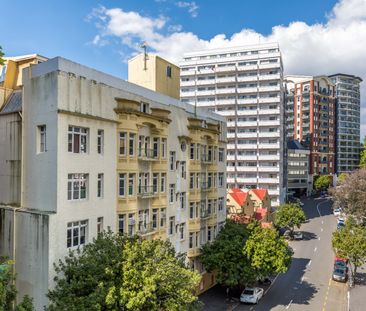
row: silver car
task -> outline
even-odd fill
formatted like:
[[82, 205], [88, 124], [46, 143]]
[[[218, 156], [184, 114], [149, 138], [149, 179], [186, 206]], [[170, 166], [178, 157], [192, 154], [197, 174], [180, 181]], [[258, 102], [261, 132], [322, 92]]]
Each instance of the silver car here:
[[337, 266], [335, 264], [332, 277], [333, 279], [334, 280], [338, 282], [346, 282], [347, 278], [347, 269], [339, 266]]
[[248, 303], [257, 304], [258, 302], [262, 297], [264, 292], [263, 288], [255, 287], [253, 288], [245, 288], [240, 297], [240, 302], [244, 303]]

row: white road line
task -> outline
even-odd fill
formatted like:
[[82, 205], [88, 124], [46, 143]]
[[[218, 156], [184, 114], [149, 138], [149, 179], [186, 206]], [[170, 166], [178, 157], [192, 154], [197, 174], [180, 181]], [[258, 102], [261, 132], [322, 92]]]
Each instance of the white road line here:
[[286, 309], [289, 309], [290, 305], [291, 305], [293, 301], [292, 299], [286, 307]]
[[319, 242], [321, 238], [319, 236], [318, 238]]
[[305, 278], [304, 274], [301, 279], [300, 285], [301, 284], [302, 284]]
[[321, 232], [323, 232], [323, 228], [321, 228]]
[[308, 269], [310, 266], [312, 261], [310, 260], [306, 266]]
[[279, 274], [277, 274], [267, 289], [267, 290], [264, 291], [263, 296], [266, 294], [273, 285], [275, 282]]
[[324, 221], [322, 219], [322, 224], [324, 224]]
[[347, 296], [347, 301], [348, 299], [347, 306], [347, 311], [350, 311], [350, 292], [348, 289]]
[[315, 247], [314, 250], [315, 253], [317, 251], [317, 247]]

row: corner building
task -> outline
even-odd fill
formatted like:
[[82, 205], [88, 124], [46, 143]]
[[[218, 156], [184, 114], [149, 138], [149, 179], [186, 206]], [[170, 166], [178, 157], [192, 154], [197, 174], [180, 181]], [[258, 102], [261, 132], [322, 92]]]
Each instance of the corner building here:
[[336, 173], [350, 173], [359, 167], [360, 153], [360, 108], [361, 104], [360, 99], [360, 84], [363, 80], [361, 78], [353, 75], [339, 73], [329, 76], [329, 77], [336, 86]]
[[287, 96], [286, 104], [287, 136], [287, 140], [299, 140], [306, 147], [310, 149], [310, 176], [327, 175], [334, 176], [335, 172], [335, 137], [336, 133], [335, 112], [335, 84], [326, 76], [286, 76]]
[[279, 206], [284, 200], [285, 195], [284, 164], [285, 151], [284, 128], [284, 109], [283, 68], [282, 59], [278, 43], [267, 44], [219, 49], [188, 53], [184, 55], [184, 60], [180, 63], [181, 73], [181, 97], [182, 101], [196, 107], [207, 107], [211, 110], [226, 117], [227, 123], [228, 152], [227, 157], [227, 182], [229, 188], [267, 188], [271, 199], [272, 206]]

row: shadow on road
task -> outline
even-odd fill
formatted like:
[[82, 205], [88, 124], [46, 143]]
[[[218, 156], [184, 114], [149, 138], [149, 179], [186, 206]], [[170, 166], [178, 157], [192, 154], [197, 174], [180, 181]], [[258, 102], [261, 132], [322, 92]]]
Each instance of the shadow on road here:
[[358, 285], [362, 286], [366, 285], [366, 273], [364, 272], [357, 272], [355, 276], [355, 283], [356, 287]]
[[314, 240], [312, 239], [317, 239], [318, 237], [315, 233], [306, 231], [302, 231], [303, 235], [303, 240], [305, 241]]
[[331, 209], [332, 203], [332, 201], [328, 199], [318, 198], [310, 198], [304, 200], [305, 205], [303, 209], [306, 215], [307, 221], [307, 222], [311, 219], [317, 218], [320, 217], [317, 207], [318, 203], [319, 205], [319, 210], [321, 214], [321, 216], [325, 216], [333, 214], [332, 207]]

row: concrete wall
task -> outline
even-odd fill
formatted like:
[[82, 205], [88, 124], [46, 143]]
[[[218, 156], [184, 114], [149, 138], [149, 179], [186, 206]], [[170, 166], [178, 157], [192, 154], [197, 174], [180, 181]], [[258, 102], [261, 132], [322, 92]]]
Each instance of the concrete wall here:
[[0, 115], [0, 147], [1, 145], [0, 151], [0, 203], [8, 205], [9, 204], [18, 206], [20, 205], [21, 181], [21, 136], [22, 130], [21, 119], [19, 113], [13, 113]]
[[13, 259], [13, 230], [15, 225], [15, 270], [17, 275], [16, 284], [18, 294], [17, 299], [19, 302], [26, 293], [33, 298], [36, 310], [43, 310], [43, 306], [47, 304], [47, 299], [45, 295], [49, 287], [48, 277], [49, 265], [48, 259], [49, 245], [48, 234], [49, 236], [49, 220], [51, 216], [46, 214], [29, 212], [22, 209], [17, 209], [15, 215], [15, 224], [13, 223], [14, 209], [6, 207], [0, 207], [0, 255], [7, 256], [11, 259]]

